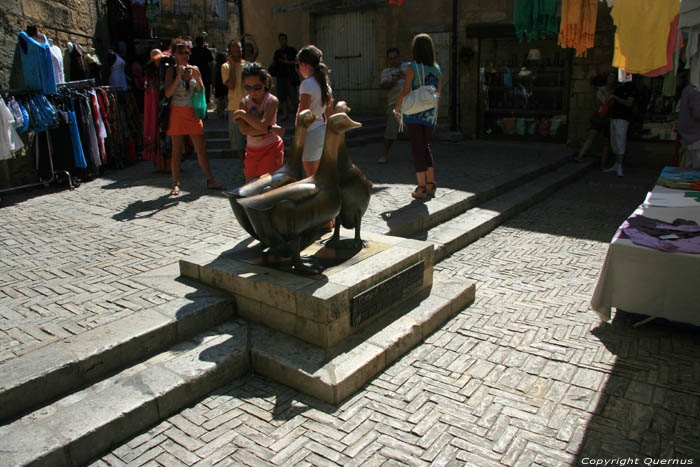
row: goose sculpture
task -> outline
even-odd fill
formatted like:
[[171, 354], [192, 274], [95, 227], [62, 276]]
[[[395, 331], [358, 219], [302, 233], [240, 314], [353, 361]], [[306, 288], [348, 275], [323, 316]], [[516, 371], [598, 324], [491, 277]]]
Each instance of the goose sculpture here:
[[338, 173], [338, 152], [345, 139], [344, 132], [363, 125], [350, 119], [346, 113], [337, 113], [328, 118], [323, 150], [320, 164], [315, 174], [302, 180], [253, 196], [236, 200], [243, 208], [259, 240], [270, 249], [270, 252], [278, 256], [291, 257], [294, 269], [299, 272], [309, 274], [318, 274], [321, 270], [303, 264], [300, 257], [300, 251], [315, 238], [321, 228], [339, 215], [342, 205]]
[[[334, 232], [331, 238], [326, 241], [325, 245], [331, 248], [360, 250], [365, 246], [361, 238], [360, 232], [361, 226], [361, 220], [368, 206], [371, 195], [373, 184], [367, 179], [359, 168], [353, 164], [347, 154], [345, 139], [343, 138], [338, 151], [338, 174], [341, 197], [341, 210], [336, 219]], [[340, 240], [340, 225], [346, 228], [355, 230], [354, 239], [348, 239]]]
[[302, 154], [307, 130], [315, 118], [309, 109], [301, 112], [297, 119], [294, 136], [290, 150], [283, 166], [275, 171], [265, 174], [249, 182], [242, 186], [225, 192], [228, 197], [233, 212], [240, 225], [253, 237], [259, 240], [243, 208], [236, 200], [260, 194], [302, 179], [303, 170], [302, 165]]

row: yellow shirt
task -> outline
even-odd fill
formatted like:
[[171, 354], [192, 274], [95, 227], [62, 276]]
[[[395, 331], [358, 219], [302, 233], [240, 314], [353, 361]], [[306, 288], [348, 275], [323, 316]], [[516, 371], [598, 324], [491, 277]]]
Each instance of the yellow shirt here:
[[[246, 92], [243, 90], [241, 77], [242, 73], [242, 67], [246, 62], [242, 59], [240, 63], [233, 63], [233, 70], [234, 68], [236, 86], [234, 90], [228, 89], [228, 103], [226, 111], [234, 111], [239, 108], [241, 100], [246, 96]], [[221, 69], [222, 81], [225, 85], [229, 77], [230, 73], [230, 66], [231, 62], [228, 61], [223, 64]]]
[[667, 44], [671, 21], [680, 13], [680, 0], [617, 0], [611, 11], [611, 15], [616, 26], [613, 66], [635, 74], [644, 74], [666, 65], [668, 61], [667, 52]]

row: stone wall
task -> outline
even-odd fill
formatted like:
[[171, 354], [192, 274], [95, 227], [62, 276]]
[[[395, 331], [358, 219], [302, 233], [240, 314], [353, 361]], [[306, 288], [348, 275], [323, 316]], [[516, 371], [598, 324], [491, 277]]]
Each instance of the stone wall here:
[[[92, 45], [100, 52], [105, 50], [109, 43], [108, 29], [105, 22], [106, 0], [0, 0], [0, 88], [14, 88], [23, 82], [17, 64], [19, 60], [17, 49], [17, 33], [32, 24], [38, 25], [44, 33], [58, 45], [64, 47], [71, 37], [76, 37], [81, 44]], [[34, 168], [34, 156], [27, 156], [0, 162], [0, 189], [36, 182], [38, 177]], [[31, 143], [28, 147], [28, 153], [33, 155]]]

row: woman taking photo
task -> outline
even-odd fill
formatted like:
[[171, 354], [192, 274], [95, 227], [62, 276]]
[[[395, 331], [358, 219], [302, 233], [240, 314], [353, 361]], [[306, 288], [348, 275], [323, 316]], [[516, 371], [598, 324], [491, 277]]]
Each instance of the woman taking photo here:
[[176, 66], [172, 66], [166, 71], [165, 82], [165, 97], [171, 97], [169, 123], [167, 135], [171, 136], [172, 144], [172, 150], [171, 169], [173, 184], [171, 195], [175, 196], [180, 193], [179, 185], [180, 165], [184, 146], [185, 136], [189, 136], [197, 154], [198, 163], [207, 177], [207, 189], [220, 189], [224, 188], [214, 180], [206, 153], [203, 124], [201, 120], [196, 117], [192, 101], [192, 97], [195, 91], [202, 91], [204, 86], [199, 68], [188, 64], [190, 50], [185, 42], [180, 42], [175, 45]]
[[308, 128], [303, 151], [303, 165], [307, 176], [313, 175], [319, 167], [325, 137], [326, 121], [333, 111], [333, 99], [328, 77], [328, 70], [322, 59], [322, 51], [315, 46], [310, 45], [301, 49], [297, 55], [297, 59], [299, 71], [304, 79], [300, 84], [299, 93], [300, 97], [297, 114], [309, 108], [316, 119]]
[[418, 186], [411, 195], [415, 198], [423, 199], [429, 196], [434, 196], [437, 188], [435, 180], [433, 161], [429, 143], [436, 124], [436, 118], [437, 106], [415, 114], [405, 114], [401, 117], [401, 106], [405, 97], [413, 90], [419, 88], [422, 84], [434, 87], [440, 96], [442, 86], [441, 71], [439, 66], [435, 61], [435, 54], [433, 41], [428, 34], [417, 34], [412, 41], [412, 55], [413, 61], [409, 62], [410, 66], [406, 70], [405, 82], [397, 101], [395, 108], [395, 114], [398, 118], [403, 118], [403, 122], [406, 126], [411, 145]]

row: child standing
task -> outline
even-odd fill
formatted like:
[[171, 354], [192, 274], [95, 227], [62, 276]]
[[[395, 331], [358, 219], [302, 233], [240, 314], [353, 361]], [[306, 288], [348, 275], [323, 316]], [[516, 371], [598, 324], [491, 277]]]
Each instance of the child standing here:
[[242, 72], [242, 86], [247, 94], [241, 101], [239, 109], [233, 113], [234, 120], [238, 125], [242, 134], [247, 136], [247, 144], [244, 162], [244, 173], [246, 182], [262, 175], [276, 170], [283, 165], [284, 145], [281, 136], [285, 130], [276, 125], [276, 121], [278, 106], [278, 99], [269, 92], [271, 77], [260, 63], [245, 63]]
[[316, 119], [308, 128], [303, 151], [303, 165], [307, 176], [313, 175], [319, 167], [325, 138], [326, 120], [333, 112], [333, 99], [328, 77], [328, 70], [322, 59], [322, 51], [315, 46], [310, 45], [300, 50], [297, 56], [299, 71], [304, 79], [300, 84], [299, 93], [299, 107], [296, 115], [309, 108]]

